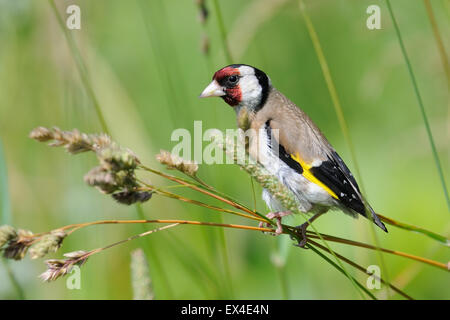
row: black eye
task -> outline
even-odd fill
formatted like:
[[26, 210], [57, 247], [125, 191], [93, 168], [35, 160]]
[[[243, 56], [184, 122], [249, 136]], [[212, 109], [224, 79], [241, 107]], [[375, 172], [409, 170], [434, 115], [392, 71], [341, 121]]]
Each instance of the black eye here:
[[235, 85], [238, 81], [239, 77], [238, 79], [238, 76], [234, 75], [230, 76], [229, 76], [227, 80], [228, 84], [231, 85]]

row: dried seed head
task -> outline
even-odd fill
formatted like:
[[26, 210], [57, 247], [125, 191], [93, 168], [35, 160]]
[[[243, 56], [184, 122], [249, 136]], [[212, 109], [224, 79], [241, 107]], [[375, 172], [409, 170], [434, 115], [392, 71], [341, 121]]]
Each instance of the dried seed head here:
[[128, 150], [121, 148], [116, 145], [111, 145], [102, 149], [97, 152], [97, 156], [100, 161], [102, 166], [106, 169], [114, 171], [127, 170], [134, 170], [137, 166], [139, 162], [137, 158], [133, 153]]
[[20, 260], [24, 258], [28, 249], [32, 242], [33, 238], [31, 236], [34, 234], [30, 231], [19, 229], [17, 237], [10, 240], [7, 245], [4, 249], [3, 256], [8, 259]]
[[198, 165], [194, 162], [182, 159], [182, 158], [169, 152], [165, 150], [161, 150], [160, 153], [155, 157], [161, 164], [166, 165], [168, 169], [174, 169], [182, 172], [190, 176], [194, 176], [198, 170]]
[[18, 235], [15, 229], [12, 227], [8, 225], [3, 225], [1, 226], [0, 227], [0, 249], [7, 243], [12, 240], [16, 238], [17, 238]]
[[[64, 256], [71, 259], [79, 259], [83, 257], [83, 256], [87, 254], [87, 252], [82, 250], [78, 250], [78, 251], [69, 252], [62, 255]], [[83, 263], [88, 259], [86, 258], [87, 259], [83, 259]]]
[[84, 176], [84, 180], [88, 185], [96, 187], [103, 193], [109, 194], [120, 189], [116, 181], [116, 178], [114, 173], [106, 170], [106, 169], [100, 166], [97, 166], [92, 169]]
[[49, 253], [53, 253], [57, 251], [61, 246], [64, 239], [67, 235], [64, 231], [60, 230], [56, 230], [51, 233], [42, 237], [42, 239], [30, 248], [29, 253], [32, 259], [42, 258]]
[[80, 266], [84, 264], [87, 260], [86, 251], [76, 251], [74, 252], [67, 253], [63, 255], [68, 259], [58, 260], [54, 259], [45, 261], [47, 266], [47, 270], [39, 276], [42, 280], [48, 282], [53, 281], [64, 275], [68, 274], [72, 270], [73, 266], [77, 265]]
[[137, 202], [141, 202], [142, 203], [147, 201], [151, 198], [152, 194], [152, 193], [148, 192], [138, 191], [122, 191], [124, 192], [120, 192], [112, 194], [112, 197], [118, 202], [124, 204], [129, 205], [133, 204]]
[[42, 127], [37, 127], [30, 132], [29, 137], [38, 141], [43, 142], [45, 142], [54, 139], [53, 137], [53, 133], [48, 128]]
[[48, 282], [56, 280], [58, 278], [63, 275], [67, 274], [70, 270], [69, 270], [63, 266], [65, 266], [65, 261], [63, 260], [48, 260], [45, 262], [47, 265], [47, 270], [38, 277], [42, 279], [42, 280]]
[[103, 134], [95, 134], [91, 135], [91, 138], [93, 142], [93, 145], [96, 150], [101, 149], [102, 149], [111, 145], [112, 143], [111, 139], [107, 134], [101, 133]]
[[[131, 150], [121, 147], [110, 139], [112, 138], [105, 134], [89, 134], [82, 133], [76, 129], [69, 131], [63, 131], [56, 127], [49, 129], [42, 127], [34, 129], [29, 136], [39, 141], [51, 141], [50, 146], [63, 146], [69, 153], [74, 154], [82, 152], [91, 151], [95, 152], [100, 163], [100, 166], [93, 168], [85, 175], [84, 179], [86, 183], [99, 189], [102, 193], [109, 194], [119, 191], [119, 195], [115, 196], [116, 200], [122, 203], [146, 202], [150, 197], [148, 193], [134, 191], [139, 184], [136, 179], [135, 170], [140, 163], [139, 159]], [[46, 246], [42, 244], [37, 244], [33, 252], [33, 257], [40, 257], [48, 252]]]
[[43, 127], [39, 127], [32, 130], [29, 136], [31, 138], [41, 142], [52, 141], [49, 145], [55, 147], [64, 146], [69, 153], [74, 154], [89, 151], [95, 151], [113, 145], [110, 137], [105, 134], [90, 134], [81, 133], [76, 129], [69, 131], [63, 131], [56, 127], [50, 129]]
[[93, 141], [90, 139], [88, 135], [84, 133], [80, 133], [76, 128], [72, 132], [68, 131], [69, 132], [63, 132], [63, 136], [67, 143], [65, 146], [66, 150], [71, 154], [75, 154], [88, 151], [92, 151], [94, 149], [93, 145]]

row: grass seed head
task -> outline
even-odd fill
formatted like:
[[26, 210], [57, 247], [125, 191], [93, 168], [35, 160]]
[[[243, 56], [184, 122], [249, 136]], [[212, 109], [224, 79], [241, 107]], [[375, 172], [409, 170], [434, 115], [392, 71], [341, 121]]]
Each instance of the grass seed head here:
[[64, 276], [69, 273], [75, 265], [81, 266], [86, 262], [88, 257], [87, 252], [83, 251], [77, 251], [64, 254], [67, 259], [62, 259], [58, 260], [56, 259], [46, 260], [45, 262], [47, 266], [47, 270], [39, 276], [43, 281], [48, 282], [53, 281], [57, 279], [62, 276]]
[[186, 174], [190, 176], [195, 176], [198, 170], [198, 164], [192, 161], [185, 160], [180, 157], [169, 152], [165, 150], [161, 150], [159, 154], [155, 157], [161, 164], [166, 165], [168, 169], [172, 169], [177, 170]]
[[24, 258], [28, 250], [32, 243], [33, 239], [32, 237], [33, 233], [30, 231], [19, 229], [17, 233], [17, 237], [13, 238], [14, 239], [9, 240], [6, 246], [3, 250], [3, 256], [8, 259], [20, 260]]
[[56, 230], [44, 236], [43, 236], [41, 240], [35, 244], [30, 248], [29, 253], [32, 259], [41, 258], [45, 256], [49, 253], [53, 253], [57, 251], [61, 246], [64, 239], [67, 235], [63, 230]]
[[1, 226], [0, 227], [0, 249], [6, 244], [10, 241], [16, 238], [17, 238], [18, 235], [15, 229], [12, 227], [8, 225], [3, 225]]
[[112, 194], [112, 197], [118, 202], [123, 204], [130, 205], [135, 203], [140, 202], [142, 203], [147, 201], [151, 198], [152, 194], [153, 193], [142, 191], [122, 191], [124, 192], [120, 192]]

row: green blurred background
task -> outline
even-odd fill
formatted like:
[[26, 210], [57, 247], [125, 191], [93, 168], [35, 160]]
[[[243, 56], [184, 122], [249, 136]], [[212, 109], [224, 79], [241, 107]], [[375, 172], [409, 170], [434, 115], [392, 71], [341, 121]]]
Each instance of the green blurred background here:
[[[56, 2], [60, 15], [66, 20], [66, 6], [77, 3], [81, 9], [81, 30], [70, 31], [86, 65], [95, 95], [114, 138], [137, 153], [144, 163], [161, 169], [154, 157], [160, 148], [169, 150], [177, 143], [169, 141], [172, 131], [177, 128], [192, 130], [194, 120], [203, 120], [203, 128], [235, 128], [235, 113], [219, 99], [198, 100], [198, 95], [211, 79], [213, 72], [227, 64], [222, 45], [213, 1], [205, 1], [210, 13], [204, 27], [198, 19], [199, 11], [195, 0], [154, 0], [148, 1], [80, 0]], [[38, 232], [47, 231], [67, 224], [112, 218], [137, 219], [136, 209], [118, 204], [83, 183], [83, 176], [97, 161], [91, 153], [74, 156], [28, 139], [30, 130], [38, 126], [56, 126], [67, 130], [75, 128], [85, 132], [101, 132], [92, 100], [82, 82], [70, 49], [49, 2], [42, 0], [0, 0], [0, 137], [7, 169], [7, 195], [3, 189], [3, 220], [10, 218], [14, 226]], [[385, 2], [372, 0], [307, 0], [307, 9], [316, 28], [348, 122], [361, 173], [360, 179], [373, 206], [381, 214], [449, 236], [450, 231], [449, 214], [416, 99]], [[257, 232], [184, 225], [147, 237], [152, 252], [149, 262], [156, 299], [244, 298], [249, 299], [355, 299], [360, 297], [351, 282], [312, 252], [294, 248], [287, 237], [273, 237]], [[219, 1], [234, 62], [257, 66], [270, 76], [274, 85], [307, 112], [323, 131], [350, 167], [355, 168], [341, 130], [312, 44], [296, 1], [288, 0]], [[449, 106], [447, 81], [423, 0], [393, 0], [392, 4], [416, 75], [446, 176], [449, 181], [448, 140]], [[9, 263], [28, 299], [132, 299], [130, 275], [130, 251], [143, 243], [134, 241], [93, 256], [82, 269], [81, 290], [68, 290], [64, 278], [49, 284], [41, 282], [37, 276], [45, 270], [44, 262], [28, 259]], [[394, 256], [384, 255], [390, 280], [415, 298], [450, 299], [450, 278], [447, 272]], [[84, 229], [68, 237], [55, 257], [61, 257], [64, 252], [101, 247], [143, 231], [140, 226], [107, 225]], [[147, 217], [242, 223], [248, 222], [177, 201], [156, 196], [143, 206]], [[198, 174], [217, 188], [253, 207], [252, 189], [248, 176], [237, 167], [230, 165], [202, 165]], [[389, 234], [377, 233], [380, 245], [445, 262], [449, 261], [449, 249], [420, 235], [389, 227]], [[372, 242], [367, 220], [354, 220], [341, 213], [331, 213], [317, 221], [316, 227], [322, 232], [360, 241]], [[376, 253], [332, 243], [332, 248], [365, 266], [379, 263]], [[431, 0], [433, 11], [448, 50], [449, 1]], [[19, 298], [1, 261], [0, 269], [0, 299]], [[368, 30], [366, 8], [374, 3], [381, 6], [381, 30]], [[201, 44], [206, 34], [210, 39], [209, 55], [202, 53]], [[260, 198], [260, 187], [256, 186], [258, 211], [268, 211]], [[231, 270], [228, 276], [222, 256], [226, 249]], [[187, 196], [217, 204], [194, 193], [184, 192]], [[364, 284], [367, 277], [346, 267]], [[155, 177], [143, 175], [155, 183], [167, 183]]]

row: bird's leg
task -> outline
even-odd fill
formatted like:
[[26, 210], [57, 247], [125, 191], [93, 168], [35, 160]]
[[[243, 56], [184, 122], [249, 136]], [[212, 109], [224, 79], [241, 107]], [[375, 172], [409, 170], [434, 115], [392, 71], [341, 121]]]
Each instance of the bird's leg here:
[[311, 223], [323, 214], [326, 212], [320, 212], [318, 213], [317, 213], [312, 217], [306, 221], [306, 222], [301, 225], [295, 227], [295, 228], [300, 234], [302, 239], [298, 244], [299, 247], [304, 248], [307, 242], [306, 230]]
[[[292, 214], [292, 212], [290, 211], [280, 211], [278, 212], [271, 212], [266, 215], [267, 218], [270, 219], [276, 219], [277, 228], [275, 232], [276, 235], [278, 235], [282, 234], [283, 230], [281, 223], [282, 217]], [[263, 223], [264, 222], [260, 222], [258, 227], [262, 227]], [[266, 223], [267, 226], [270, 224]]]

